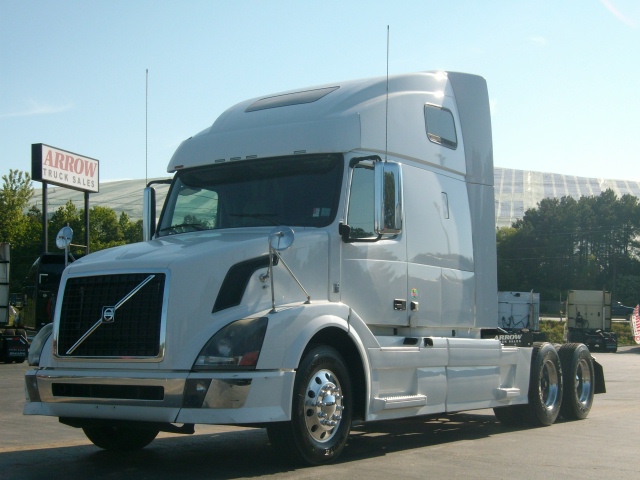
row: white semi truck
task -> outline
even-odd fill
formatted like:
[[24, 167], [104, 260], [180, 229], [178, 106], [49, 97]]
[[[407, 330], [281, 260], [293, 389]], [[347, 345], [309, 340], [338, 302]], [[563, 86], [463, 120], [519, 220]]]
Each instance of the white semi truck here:
[[426, 72], [324, 85], [252, 99], [229, 108], [210, 127], [180, 144], [167, 169], [175, 175], [156, 227], [152, 188], [145, 190], [145, 242], [93, 253], [71, 264], [63, 274], [52, 327], [43, 330], [34, 341], [29, 360], [38, 367], [27, 372], [25, 414], [56, 416], [67, 425], [82, 428], [92, 442], [107, 450], [144, 448], [161, 431], [193, 433], [195, 423], [265, 426], [273, 446], [310, 465], [331, 462], [342, 452], [353, 422], [385, 420], [493, 407], [501, 422], [550, 425], [559, 417], [585, 418], [596, 394], [604, 391], [604, 373], [583, 345], [573, 344], [558, 349], [544, 342], [528, 347], [503, 345], [499, 339], [491, 121], [486, 83], [480, 76], [448, 72]]
[[611, 292], [594, 290], [570, 290], [567, 295], [566, 310], [567, 320], [565, 324], [564, 341], [584, 343], [592, 351], [608, 352], [617, 353], [618, 343], [617, 334], [612, 330], [611, 297]]
[[534, 342], [547, 340], [545, 334], [540, 331], [539, 321], [540, 311], [540, 293], [527, 292], [500, 291], [498, 294], [498, 326], [506, 332], [500, 333], [498, 337], [504, 344], [526, 346], [532, 346]]

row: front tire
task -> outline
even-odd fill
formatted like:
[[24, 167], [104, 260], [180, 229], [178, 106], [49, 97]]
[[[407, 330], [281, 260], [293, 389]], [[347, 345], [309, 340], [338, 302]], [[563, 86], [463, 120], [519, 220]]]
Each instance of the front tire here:
[[585, 344], [573, 343], [561, 345], [558, 353], [560, 358], [562, 367], [564, 388], [563, 389], [563, 399], [560, 413], [562, 417], [568, 420], [574, 420], [586, 418], [591, 408], [593, 402], [595, 386], [595, 376], [592, 356]]
[[269, 425], [267, 431], [273, 446], [287, 455], [291, 455], [296, 460], [312, 465], [319, 465], [333, 462], [340, 454], [346, 443], [351, 428], [352, 408], [351, 380], [343, 358], [335, 349], [327, 346], [319, 346], [310, 350], [301, 362], [296, 374], [292, 403], [291, 421]]
[[153, 441], [160, 431], [153, 429], [146, 429], [131, 427], [110, 426], [104, 427], [83, 427], [84, 433], [93, 444], [103, 449], [111, 451], [133, 451], [142, 449]]

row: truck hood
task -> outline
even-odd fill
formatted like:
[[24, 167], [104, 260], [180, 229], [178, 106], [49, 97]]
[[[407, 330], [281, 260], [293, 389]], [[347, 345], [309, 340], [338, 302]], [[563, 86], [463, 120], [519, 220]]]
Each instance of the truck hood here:
[[[164, 272], [168, 275], [165, 287], [166, 311], [166, 356], [161, 363], [138, 362], [135, 368], [189, 369], [206, 341], [225, 324], [235, 320], [267, 311], [272, 303], [270, 283], [261, 278], [268, 270], [266, 263], [254, 270], [239, 269], [247, 276], [239, 283], [236, 278], [232, 285], [247, 282], [233, 302], [222, 302], [222, 308], [215, 307], [220, 294], [224, 298], [227, 291], [220, 293], [227, 275], [233, 267], [261, 257], [269, 257], [268, 237], [273, 227], [255, 227], [250, 229], [218, 231], [202, 231], [169, 236], [146, 242], [113, 248], [91, 254], [71, 264], [65, 271], [63, 283], [70, 277], [78, 277], [140, 272]], [[328, 292], [329, 261], [329, 233], [322, 229], [306, 229], [299, 228], [292, 247], [279, 253], [315, 300], [326, 300]], [[279, 261], [273, 272], [276, 301], [279, 305], [305, 302], [305, 295]], [[58, 302], [56, 316], [60, 316], [62, 302]], [[73, 366], [73, 361], [66, 360], [64, 365]]]
[[69, 274], [81, 274], [90, 272], [126, 269], [156, 269], [171, 268], [172, 263], [184, 261], [188, 258], [205, 256], [209, 258], [213, 255], [219, 258], [225, 258], [229, 252], [244, 251], [246, 256], [253, 252], [255, 256], [268, 253], [268, 237], [272, 227], [261, 229], [222, 231], [203, 231], [163, 237], [154, 240], [116, 247], [99, 251], [86, 256], [69, 265]]

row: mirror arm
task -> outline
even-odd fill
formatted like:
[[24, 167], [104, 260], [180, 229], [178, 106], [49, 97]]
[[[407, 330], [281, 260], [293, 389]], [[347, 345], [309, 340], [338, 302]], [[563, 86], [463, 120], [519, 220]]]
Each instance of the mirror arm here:
[[340, 222], [338, 231], [344, 243], [353, 243], [353, 239], [349, 237], [351, 233], [351, 228], [348, 224]]

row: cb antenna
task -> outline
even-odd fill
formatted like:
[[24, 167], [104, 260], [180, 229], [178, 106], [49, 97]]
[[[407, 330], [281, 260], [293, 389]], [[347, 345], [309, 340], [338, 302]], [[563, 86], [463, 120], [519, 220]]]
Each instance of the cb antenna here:
[[146, 69], [146, 74], [145, 97], [145, 185], [149, 184], [148, 183], [148, 69]]
[[389, 28], [389, 24], [387, 27], [387, 46], [386, 69], [386, 94], [385, 117], [385, 162], [387, 161], [388, 143], [388, 110], [389, 88], [389, 35], [390, 37]]

